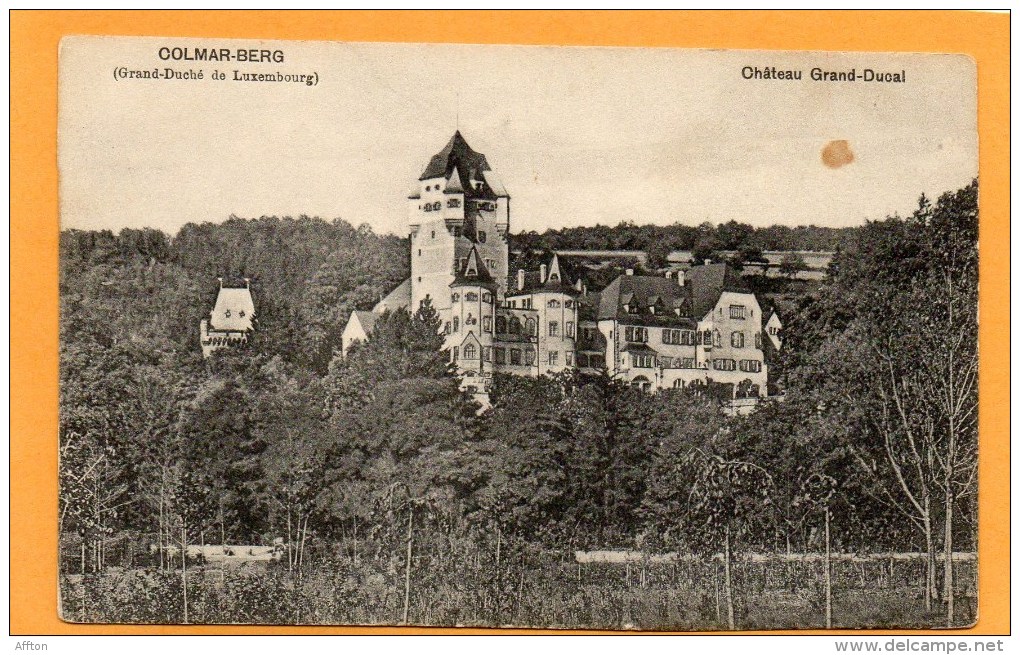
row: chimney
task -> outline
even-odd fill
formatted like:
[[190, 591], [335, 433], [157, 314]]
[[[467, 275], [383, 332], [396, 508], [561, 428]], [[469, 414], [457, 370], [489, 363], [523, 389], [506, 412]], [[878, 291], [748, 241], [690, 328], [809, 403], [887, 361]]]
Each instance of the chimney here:
[[546, 280], [547, 272], [547, 264], [540, 264], [540, 284], [545, 284]]
[[524, 289], [525, 283], [525, 273], [524, 269], [518, 269], [517, 283], [517, 287], [519, 291]]
[[676, 273], [676, 278], [679, 286], [685, 286], [685, 272], [682, 270], [677, 270]]
[[629, 276], [633, 276], [634, 272], [635, 271], [631, 268], [629, 268], [625, 270], [625, 275]]
[[250, 288], [250, 278], [245, 277], [244, 280], [246, 287], [246, 288]]
[[222, 290], [223, 286], [223, 279], [222, 277], [218, 277], [219, 285], [219, 286]]

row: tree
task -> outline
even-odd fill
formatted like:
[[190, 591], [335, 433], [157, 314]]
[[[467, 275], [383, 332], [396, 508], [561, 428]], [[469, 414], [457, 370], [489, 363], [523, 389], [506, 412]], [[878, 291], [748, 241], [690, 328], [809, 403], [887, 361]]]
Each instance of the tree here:
[[779, 267], [780, 273], [790, 279], [794, 278], [800, 273], [808, 269], [806, 262], [800, 254], [796, 253], [787, 253], [782, 259]]
[[716, 543], [723, 542], [724, 587], [726, 594], [727, 624], [730, 631], [735, 629], [733, 590], [731, 575], [731, 553], [735, 542], [745, 537], [753, 537], [770, 513], [773, 482], [771, 475], [760, 467], [750, 462], [726, 459], [721, 456], [696, 452], [695, 457], [697, 474], [691, 494], [692, 511], [706, 531], [706, 536]]

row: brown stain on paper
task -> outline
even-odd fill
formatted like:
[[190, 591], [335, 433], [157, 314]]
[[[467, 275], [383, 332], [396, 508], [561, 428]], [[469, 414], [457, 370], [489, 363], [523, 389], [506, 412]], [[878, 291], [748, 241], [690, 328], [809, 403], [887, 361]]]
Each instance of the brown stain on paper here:
[[854, 162], [854, 155], [847, 140], [834, 140], [827, 143], [823, 148], [821, 154], [822, 161], [825, 166], [833, 169], [837, 169]]

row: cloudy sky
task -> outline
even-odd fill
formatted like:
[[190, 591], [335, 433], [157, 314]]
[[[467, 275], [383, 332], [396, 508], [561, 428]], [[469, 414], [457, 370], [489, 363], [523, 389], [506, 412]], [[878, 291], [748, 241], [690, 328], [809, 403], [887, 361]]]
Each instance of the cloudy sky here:
[[[172, 233], [187, 222], [223, 221], [230, 216], [309, 215], [369, 224], [378, 232], [406, 233], [406, 192], [458, 126], [473, 148], [485, 154], [511, 195], [511, 226], [514, 231], [629, 221], [654, 224], [741, 221], [756, 225], [854, 225], [895, 212], [910, 213], [921, 191], [933, 196], [960, 187], [977, 174], [976, 95], [974, 64], [963, 56], [806, 53], [654, 49], [576, 48], [81, 38], [62, 43], [59, 151], [62, 225], [67, 228], [157, 227]], [[284, 63], [163, 62], [157, 54], [164, 47], [280, 48]], [[814, 67], [833, 71], [870, 69], [907, 75], [904, 83], [811, 81]], [[231, 81], [234, 72], [318, 73], [319, 85]], [[149, 70], [203, 70], [203, 80], [116, 80], [116, 69]], [[746, 80], [744, 67], [803, 71], [801, 81]], [[225, 72], [228, 81], [211, 80], [212, 70]]]

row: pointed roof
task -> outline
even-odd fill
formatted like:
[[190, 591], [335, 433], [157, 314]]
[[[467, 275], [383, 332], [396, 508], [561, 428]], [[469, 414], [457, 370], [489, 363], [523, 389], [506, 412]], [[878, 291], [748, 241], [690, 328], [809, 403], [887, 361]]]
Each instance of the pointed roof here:
[[445, 194], [463, 193], [464, 189], [460, 179], [460, 176], [458, 171], [455, 167], [444, 190]]
[[[485, 174], [491, 169], [484, 154], [478, 153], [471, 148], [458, 130], [443, 149], [431, 158], [430, 162], [420, 177], [419, 181], [437, 178], [451, 179], [453, 172], [457, 172], [460, 184], [471, 197], [493, 199], [497, 197]], [[481, 182], [476, 189], [475, 182]]]
[[476, 247], [472, 246], [462, 266], [457, 273], [451, 287], [468, 285], [473, 286], [483, 286], [495, 289], [495, 281], [479, 256]]

